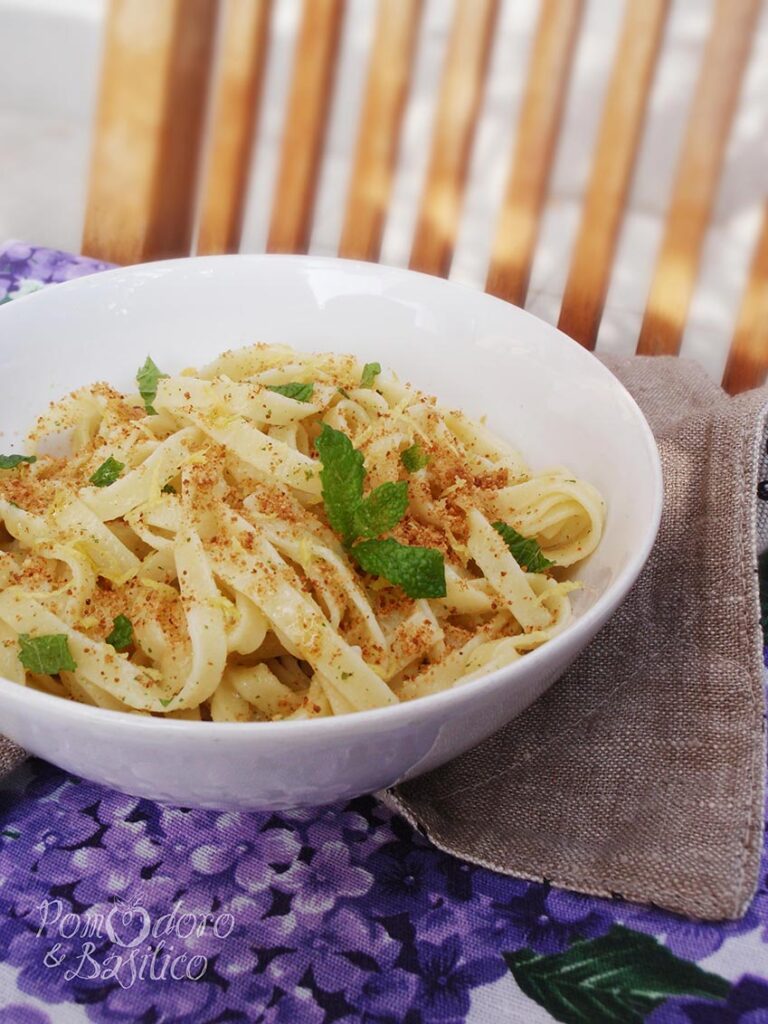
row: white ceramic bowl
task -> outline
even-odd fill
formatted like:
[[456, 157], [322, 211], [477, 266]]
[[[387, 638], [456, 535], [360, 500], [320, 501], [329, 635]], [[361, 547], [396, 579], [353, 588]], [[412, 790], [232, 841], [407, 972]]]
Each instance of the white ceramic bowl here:
[[657, 531], [663, 490], [656, 444], [642, 414], [623, 387], [592, 355], [544, 322], [505, 302], [433, 277], [369, 264], [310, 257], [232, 256], [178, 260], [119, 269], [50, 288], [4, 306], [0, 312], [1, 450], [19, 445], [33, 418], [50, 400], [90, 381], [107, 380], [128, 391], [147, 353], [171, 372], [207, 361], [222, 350], [261, 340], [309, 350], [350, 352], [393, 368], [404, 379], [473, 415], [487, 414], [489, 426], [518, 446], [532, 466], [565, 465], [598, 487], [607, 501], [607, 527], [599, 548], [577, 571], [587, 587], [575, 597], [575, 619], [561, 635], [519, 661], [472, 684], [395, 707], [314, 721], [258, 724], [216, 724], [153, 719], [87, 707], [0, 680], [0, 730], [30, 751], [77, 774], [127, 792], [177, 804], [218, 808], [272, 808], [328, 802], [381, 788], [439, 766], [492, 734], [541, 695], [581, 651], [623, 599], [644, 564]]

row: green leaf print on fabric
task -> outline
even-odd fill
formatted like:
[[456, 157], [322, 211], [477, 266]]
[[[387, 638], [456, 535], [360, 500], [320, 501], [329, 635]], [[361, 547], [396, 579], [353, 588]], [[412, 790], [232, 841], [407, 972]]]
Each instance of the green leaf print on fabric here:
[[539, 955], [528, 949], [502, 954], [521, 990], [563, 1024], [641, 1024], [645, 1016], [671, 996], [689, 995], [721, 1000], [727, 995], [730, 986], [726, 980], [703, 970], [694, 963], [677, 957], [650, 936], [615, 925], [607, 934], [599, 938], [575, 942], [566, 952], [552, 955]]

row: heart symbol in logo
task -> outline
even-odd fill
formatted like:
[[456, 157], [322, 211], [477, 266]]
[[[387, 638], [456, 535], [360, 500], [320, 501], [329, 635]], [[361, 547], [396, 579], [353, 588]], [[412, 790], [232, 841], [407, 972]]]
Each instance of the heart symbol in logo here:
[[113, 944], [126, 948], [132, 948], [141, 944], [149, 936], [151, 929], [151, 919], [149, 913], [144, 907], [134, 904], [117, 904], [110, 910], [105, 922], [106, 932]]

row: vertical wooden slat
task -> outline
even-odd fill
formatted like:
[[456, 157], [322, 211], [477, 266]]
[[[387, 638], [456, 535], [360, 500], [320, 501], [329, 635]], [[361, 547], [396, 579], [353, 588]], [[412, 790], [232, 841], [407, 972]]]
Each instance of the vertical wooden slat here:
[[208, 160], [202, 194], [202, 207], [198, 243], [198, 253], [236, 252], [239, 248], [256, 117], [266, 61], [271, 0], [225, 0], [218, 64], [218, 79], [212, 113]]
[[216, 0], [112, 0], [108, 12], [99, 105], [97, 113], [82, 250], [89, 255], [124, 264], [162, 257], [189, 254], [194, 217], [194, 201], [216, 13]]
[[293, 75], [286, 115], [276, 190], [267, 245], [269, 252], [306, 252], [309, 240], [323, 144], [332, 94], [335, 63], [344, 9], [344, 0], [305, 0], [300, 29], [295, 51]]
[[559, 328], [588, 348], [594, 348], [609, 282], [618, 234], [635, 162], [669, 0], [628, 0], [621, 36], [608, 86], [596, 150], [559, 318]]
[[701, 251], [713, 207], [729, 132], [761, 0], [718, 0], [704, 55], [668, 210], [660, 253], [656, 266], [637, 349], [640, 354], [675, 354], [679, 351], [688, 310], [698, 270]]
[[543, 0], [534, 39], [510, 172], [492, 249], [485, 291], [519, 305], [525, 302], [543, 205], [546, 197], [583, 6], [582, 0]]
[[379, 256], [399, 140], [402, 117], [408, 90], [423, 0], [379, 0], [377, 22], [360, 122], [356, 151], [347, 199], [344, 225], [339, 248], [339, 256], [376, 261]]
[[749, 277], [723, 379], [723, 386], [729, 393], [734, 394], [762, 385], [765, 381], [768, 368], [768, 203], [764, 205], [762, 226], [753, 259]]
[[430, 157], [410, 258], [410, 268], [446, 277], [450, 269], [475, 128], [487, 72], [492, 35], [499, 0], [457, 0], [443, 69]]

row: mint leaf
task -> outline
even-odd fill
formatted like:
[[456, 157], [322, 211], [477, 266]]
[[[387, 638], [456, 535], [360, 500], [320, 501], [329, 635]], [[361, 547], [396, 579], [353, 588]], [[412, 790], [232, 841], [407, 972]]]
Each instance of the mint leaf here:
[[[408, 504], [408, 482], [387, 482], [374, 489], [367, 498], [363, 498], [365, 471], [363, 454], [355, 449], [350, 439], [342, 432], [323, 423], [321, 433], [315, 443], [322, 465], [320, 474], [324, 506], [331, 526], [341, 537], [351, 556], [365, 572], [382, 577], [399, 586], [412, 598], [444, 597], [446, 593], [445, 569], [443, 555], [439, 550], [401, 544], [393, 539], [377, 540], [372, 538], [390, 529], [402, 519]], [[359, 535], [370, 538], [349, 548]]]
[[91, 483], [98, 487], [105, 487], [111, 485], [120, 475], [126, 465], [110, 456], [102, 463], [89, 479]]
[[355, 535], [373, 539], [392, 529], [404, 517], [408, 504], [408, 483], [404, 482], [387, 482], [374, 489], [359, 505], [355, 510], [353, 520]]
[[439, 550], [421, 547], [403, 545], [393, 539], [364, 541], [351, 548], [350, 554], [365, 572], [385, 578], [390, 582], [401, 587], [410, 598], [437, 598], [446, 596], [445, 568], [443, 554]]
[[501, 535], [513, 556], [523, 569], [533, 573], [540, 572], [556, 564], [544, 556], [536, 539], [526, 538], [520, 534], [513, 528], [500, 521], [492, 524], [493, 528]]
[[76, 668], [76, 664], [69, 649], [67, 634], [57, 634], [45, 635], [33, 638], [28, 634], [19, 634], [19, 650], [18, 657], [22, 664], [28, 671], [38, 674], [47, 674], [54, 675], [65, 669], [73, 672]]
[[133, 629], [131, 621], [127, 616], [120, 614], [113, 619], [113, 629], [106, 638], [106, 643], [110, 644], [117, 651], [123, 651], [127, 649], [133, 641]]
[[382, 369], [380, 363], [376, 362], [369, 363], [366, 363], [363, 368], [360, 385], [363, 388], [371, 388], [373, 385], [376, 378], [381, 372]]
[[342, 432], [323, 424], [321, 433], [315, 443], [323, 467], [320, 473], [324, 506], [331, 526], [345, 544], [350, 544], [356, 539], [355, 513], [362, 500], [363, 483], [365, 472], [363, 455], [354, 448], [350, 439]]
[[321, 434], [315, 442], [323, 467], [320, 473], [323, 500], [331, 527], [340, 535], [344, 544], [349, 545], [361, 536], [372, 539], [391, 529], [402, 519], [408, 504], [408, 482], [387, 482], [374, 489], [368, 497], [363, 498], [363, 484], [365, 473], [363, 454], [355, 449], [350, 439], [342, 432], [323, 424]]
[[429, 458], [418, 443], [416, 443], [403, 451], [400, 456], [401, 462], [408, 473], [413, 473], [425, 467], [429, 463]]
[[306, 383], [293, 382], [280, 385], [268, 385], [266, 389], [297, 401], [305, 403], [309, 402], [313, 394], [314, 385], [312, 382]]
[[152, 415], [156, 415], [156, 411], [152, 405], [157, 393], [158, 380], [168, 376], [159, 369], [148, 355], [144, 364], [137, 372], [136, 376], [136, 380], [139, 386], [139, 393], [144, 402], [147, 414]]
[[15, 468], [22, 463], [33, 463], [37, 461], [36, 456], [30, 456], [14, 454], [15, 455], [0, 455], [0, 469], [10, 469]]
[[537, 956], [530, 948], [502, 954], [520, 989], [554, 1018], [564, 1024], [641, 1024], [653, 1010], [672, 996], [695, 996], [721, 1001], [727, 996], [730, 986], [725, 979], [704, 970], [695, 963], [677, 957], [651, 936], [615, 925], [607, 934], [599, 938], [574, 942], [564, 953]]

